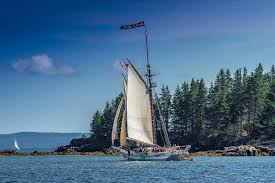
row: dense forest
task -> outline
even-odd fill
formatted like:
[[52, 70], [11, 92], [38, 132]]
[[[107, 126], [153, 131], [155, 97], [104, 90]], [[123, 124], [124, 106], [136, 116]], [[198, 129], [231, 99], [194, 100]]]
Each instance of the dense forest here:
[[[158, 99], [154, 99], [155, 106], [158, 100], [172, 144], [183, 145], [190, 144], [195, 149], [217, 149], [226, 146], [243, 144], [244, 143], [267, 140], [275, 138], [275, 69], [273, 64], [270, 70], [265, 72], [260, 63], [253, 72], [249, 73], [246, 68], [236, 70], [232, 75], [229, 70], [221, 69], [218, 73], [214, 82], [208, 87], [207, 87], [203, 78], [199, 80], [192, 79], [192, 82], [185, 82], [177, 85], [175, 91], [171, 92], [168, 86], [162, 86]], [[111, 133], [113, 121], [118, 104], [122, 95], [121, 94], [110, 102], [107, 102], [103, 111], [97, 111], [93, 114], [90, 126], [90, 130], [95, 143], [105, 145], [111, 145]], [[157, 109], [155, 114], [158, 144], [162, 145], [162, 137], [160, 132], [159, 117]]]

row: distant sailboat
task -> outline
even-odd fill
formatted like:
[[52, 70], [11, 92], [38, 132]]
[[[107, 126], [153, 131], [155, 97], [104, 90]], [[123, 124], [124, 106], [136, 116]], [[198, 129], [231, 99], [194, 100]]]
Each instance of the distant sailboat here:
[[15, 137], [14, 139], [14, 145], [16, 150], [20, 150], [19, 144], [18, 143]]

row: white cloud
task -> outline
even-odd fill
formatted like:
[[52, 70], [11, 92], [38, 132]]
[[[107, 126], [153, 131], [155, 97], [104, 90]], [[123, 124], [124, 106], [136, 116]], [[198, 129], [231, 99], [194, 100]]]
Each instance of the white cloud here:
[[58, 65], [54, 63], [51, 57], [50, 57], [46, 54], [37, 54], [39, 55], [35, 55], [28, 59], [19, 59], [15, 61], [12, 65], [12, 68], [14, 71], [21, 72], [29, 73], [47, 75], [51, 75], [68, 76], [76, 74], [76, 69], [70, 65], [66, 64]]

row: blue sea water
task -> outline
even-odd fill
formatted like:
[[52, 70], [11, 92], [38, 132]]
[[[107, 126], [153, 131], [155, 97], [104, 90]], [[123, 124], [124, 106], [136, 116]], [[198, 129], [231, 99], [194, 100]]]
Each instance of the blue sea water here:
[[176, 182], [199, 182], [230, 183], [247, 182], [251, 183], [262, 182], [275, 182], [275, 157], [195, 157], [194, 161], [183, 161], [151, 162], [129, 162], [124, 160], [120, 157], [99, 156], [29, 156], [27, 157], [0, 157], [0, 182], [24, 182], [28, 183], [37, 182], [105, 182]]

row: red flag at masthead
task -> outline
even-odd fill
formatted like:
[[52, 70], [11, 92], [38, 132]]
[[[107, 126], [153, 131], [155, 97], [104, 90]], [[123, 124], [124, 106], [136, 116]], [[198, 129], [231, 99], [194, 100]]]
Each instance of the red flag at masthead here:
[[127, 25], [123, 25], [119, 28], [122, 29], [131, 29], [143, 26], [145, 26], [144, 21], [142, 21], [135, 24]]

